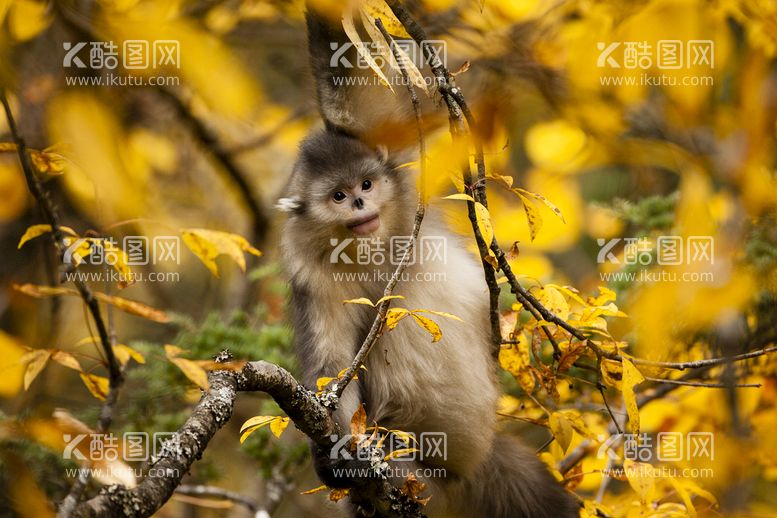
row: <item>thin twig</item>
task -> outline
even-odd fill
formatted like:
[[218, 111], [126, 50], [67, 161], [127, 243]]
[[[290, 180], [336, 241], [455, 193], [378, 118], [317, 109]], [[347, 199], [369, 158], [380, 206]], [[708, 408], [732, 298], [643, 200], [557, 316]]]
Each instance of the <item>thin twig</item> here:
[[345, 389], [352, 380], [358, 370], [364, 363], [368, 354], [383, 333], [386, 318], [391, 302], [390, 297], [402, 273], [406, 269], [414, 249], [425, 213], [426, 200], [424, 192], [426, 172], [426, 147], [419, 101], [398, 53], [393, 39], [386, 30], [380, 19], [376, 19], [375, 23], [390, 45], [397, 61], [405, 84], [409, 92], [415, 115], [418, 133], [421, 175], [421, 185], [413, 228], [410, 241], [400, 262], [397, 266], [383, 293], [384, 300], [377, 306], [377, 314], [351, 365], [333, 385], [333, 393], [337, 398], [341, 397]]
[[[475, 161], [477, 165], [477, 181], [473, 181], [473, 176], [468, 160], [461, 164], [463, 179], [466, 187], [473, 193], [476, 202], [467, 201], [468, 215], [476, 240], [489, 293], [489, 317], [492, 339], [492, 355], [497, 358], [502, 343], [499, 316], [499, 296], [502, 290], [496, 280], [496, 272], [487, 259], [489, 255], [488, 251], [490, 244], [486, 243], [478, 226], [475, 202], [483, 204], [487, 208], [487, 200], [485, 196], [485, 163], [482, 145], [476, 131], [474, 136], [475, 152]], [[428, 44], [429, 39], [425, 31], [398, 0], [388, 0], [387, 3], [407, 31], [420, 47], [435, 77], [437, 86], [449, 110], [450, 131], [455, 144], [469, 134], [461, 106], [451, 94], [451, 90], [457, 90], [453, 84], [453, 78], [440, 59], [435, 49]], [[470, 130], [474, 127], [471, 123]]]
[[[695, 387], [714, 388], [728, 388], [732, 385], [724, 383], [709, 383], [702, 381], [687, 381], [671, 379], [654, 378], [645, 376], [645, 380], [660, 383], [664, 383]], [[763, 385], [756, 383], [737, 383], [733, 385], [736, 388], [759, 388]]]
[[621, 428], [608, 402], [603, 385], [599, 384], [598, 389], [600, 393], [603, 400], [605, 406], [611, 418], [612, 422], [615, 426], [618, 434], [622, 433]]
[[[98, 302], [88, 285], [76, 276], [72, 276], [72, 280], [85, 304], [88, 308], [97, 329], [109, 373], [109, 389], [104, 402], [101, 407], [98, 428], [99, 433], [105, 433], [109, 430], [113, 417], [113, 411], [123, 379], [119, 362], [115, 356], [108, 330], [102, 316]], [[31, 164], [25, 141], [19, 132], [4, 89], [0, 89], [0, 101], [3, 106], [11, 135], [16, 145], [18, 155], [28, 188], [42, 211], [45, 219], [51, 228], [51, 236], [61, 264], [67, 247], [59, 221], [59, 217], [47, 192], [43, 190]], [[80, 470], [77, 478], [60, 507], [58, 516], [67, 517], [77, 503], [88, 481], [87, 470]]]
[[175, 489], [175, 493], [188, 496], [207, 497], [214, 497], [236, 503], [242, 505], [255, 514], [263, 508], [257, 500], [248, 496], [221, 488], [215, 486], [199, 485], [188, 485], [184, 484], [179, 486]]

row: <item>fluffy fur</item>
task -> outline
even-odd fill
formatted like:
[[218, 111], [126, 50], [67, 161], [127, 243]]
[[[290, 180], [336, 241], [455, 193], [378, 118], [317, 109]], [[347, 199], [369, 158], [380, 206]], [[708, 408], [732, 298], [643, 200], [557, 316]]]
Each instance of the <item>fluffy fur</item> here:
[[[436, 317], [444, 335], [439, 343], [431, 343], [430, 335], [408, 319], [383, 336], [368, 358], [365, 371], [345, 391], [334, 417], [345, 431], [358, 404], [364, 403], [369, 422], [376, 421], [382, 426], [416, 433], [443, 432], [447, 435], [447, 459], [435, 459], [417, 467], [444, 467], [446, 476], [426, 479], [433, 497], [426, 511], [432, 516], [513, 517], [558, 517], [577, 516], [576, 505], [533, 455], [515, 441], [496, 435], [495, 404], [499, 392], [490, 347], [487, 291], [480, 264], [446, 228], [434, 211], [424, 221], [420, 235], [446, 238], [445, 261], [416, 261], [409, 266], [394, 292], [406, 298], [395, 302], [395, 306], [445, 311], [461, 317], [463, 322]], [[388, 259], [382, 265], [331, 263], [332, 241], [356, 237], [346, 225], [363, 211], [378, 211], [381, 225], [369, 235], [388, 244], [391, 237], [411, 235], [416, 196], [411, 175], [407, 168], [396, 169], [390, 159], [354, 138], [328, 130], [304, 141], [286, 194], [294, 207], [283, 231], [282, 250], [291, 283], [297, 350], [305, 384], [313, 388], [318, 377], [333, 376], [350, 364], [374, 317], [374, 309], [359, 305], [343, 305], [343, 300], [366, 297], [377, 301], [394, 267]], [[333, 202], [333, 193], [339, 190], [366, 198], [362, 206], [350, 198], [340, 203]], [[370, 179], [375, 188], [359, 195], [358, 189], [364, 179]], [[356, 258], [355, 244], [345, 252]], [[347, 274], [355, 276], [351, 281], [336, 276]]]

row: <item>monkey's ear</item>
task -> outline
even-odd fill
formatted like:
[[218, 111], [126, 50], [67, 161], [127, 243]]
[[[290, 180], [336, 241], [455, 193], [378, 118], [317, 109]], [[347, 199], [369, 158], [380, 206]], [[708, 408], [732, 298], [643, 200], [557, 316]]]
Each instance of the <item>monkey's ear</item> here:
[[384, 164], [388, 163], [389, 156], [389, 152], [388, 148], [384, 145], [379, 145], [376, 147], [376, 151], [379, 161]]
[[299, 214], [304, 211], [304, 202], [300, 198], [296, 197], [284, 197], [286, 198], [281, 198], [276, 202], [275, 208], [282, 212], [285, 212]]

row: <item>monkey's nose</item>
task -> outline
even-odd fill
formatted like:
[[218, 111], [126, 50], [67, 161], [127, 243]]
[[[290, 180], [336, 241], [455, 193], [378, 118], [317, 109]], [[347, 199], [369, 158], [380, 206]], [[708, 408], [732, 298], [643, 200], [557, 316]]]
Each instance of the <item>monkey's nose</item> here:
[[357, 209], [363, 209], [364, 207], [364, 203], [362, 199], [363, 198], [356, 198], [354, 202], [354, 207]]

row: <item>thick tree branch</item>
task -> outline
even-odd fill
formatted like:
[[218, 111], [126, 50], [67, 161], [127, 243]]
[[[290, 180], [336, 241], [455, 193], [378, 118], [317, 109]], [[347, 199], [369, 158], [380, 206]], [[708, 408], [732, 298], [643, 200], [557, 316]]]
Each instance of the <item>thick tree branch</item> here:
[[[141, 517], [150, 516], [171, 497], [194, 462], [201, 458], [216, 432], [230, 420], [238, 392], [265, 392], [273, 398], [294, 423], [297, 428], [320, 447], [330, 448], [332, 444], [330, 437], [336, 430], [334, 421], [314, 393], [304, 387], [288, 372], [279, 366], [263, 361], [248, 362], [238, 373], [231, 370], [216, 370], [209, 373], [210, 389], [202, 397], [187, 420], [163, 446], [160, 455], [152, 460], [149, 467], [153, 468], [137, 487], [130, 489], [115, 485], [103, 488], [100, 494], [78, 505], [71, 516], [80, 517], [117, 516]], [[413, 503], [384, 479], [368, 479], [357, 489], [375, 508], [382, 510], [381, 516], [421, 516], [418, 512], [405, 514]]]

